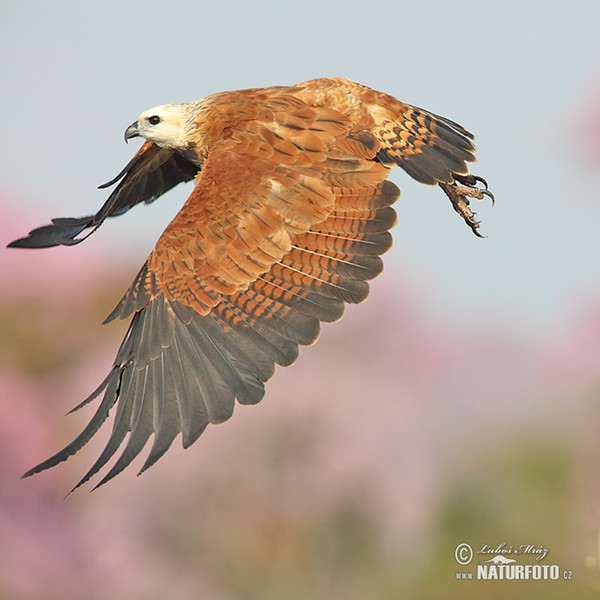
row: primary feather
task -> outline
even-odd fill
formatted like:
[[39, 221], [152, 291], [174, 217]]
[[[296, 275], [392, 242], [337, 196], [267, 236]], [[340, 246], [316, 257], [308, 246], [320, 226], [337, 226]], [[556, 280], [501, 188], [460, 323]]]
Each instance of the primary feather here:
[[81, 406], [104, 394], [96, 413], [82, 433], [63, 450], [26, 473], [25, 477], [53, 466], [71, 456], [91, 439], [116, 404], [112, 435], [100, 457], [76, 487], [96, 474], [126, 444], [99, 486], [126, 468], [153, 435], [153, 442], [142, 471], [157, 461], [181, 432], [184, 448], [193, 443], [209, 423], [219, 423], [231, 417], [236, 399], [243, 404], [259, 403], [276, 364], [289, 366], [298, 356], [298, 346], [315, 342], [321, 323], [340, 319], [346, 302], [359, 303], [368, 296], [368, 281], [382, 272], [381, 255], [391, 247], [390, 230], [397, 220], [392, 205], [400, 195], [397, 186], [386, 180], [392, 166], [399, 166], [420, 182], [440, 185], [472, 230], [479, 233], [467, 198], [492, 194], [475, 186], [482, 179], [469, 175], [467, 163], [474, 160], [473, 136], [456, 123], [345, 79], [328, 77], [290, 86], [219, 93], [191, 103], [166, 105], [145, 111], [126, 131], [125, 138], [142, 137], [147, 141], [117, 178], [105, 185], [119, 184], [96, 215], [75, 219], [58, 219], [10, 245], [14, 247], [43, 247], [76, 244], [96, 230], [107, 217], [119, 215], [141, 202], [150, 202], [177, 184], [196, 178], [190, 198], [166, 229], [129, 289], [107, 319], [134, 317], [108, 377]]

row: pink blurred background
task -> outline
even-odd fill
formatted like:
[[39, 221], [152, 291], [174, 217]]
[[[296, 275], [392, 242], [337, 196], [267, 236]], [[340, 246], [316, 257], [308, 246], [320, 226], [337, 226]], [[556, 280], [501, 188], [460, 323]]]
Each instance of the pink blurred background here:
[[[177, 443], [161, 461], [137, 480], [133, 468], [91, 495], [82, 490], [63, 498], [101, 449], [107, 431], [73, 459], [47, 473], [22, 481], [19, 474], [67, 443], [82, 428], [90, 412], [60, 418], [105, 376], [124, 330], [123, 324], [99, 326], [134, 272], [129, 266], [112, 264], [84, 245], [76, 249], [1, 253], [4, 290], [0, 304], [0, 400], [4, 417], [0, 423], [0, 460], [4, 477], [0, 497], [0, 580], [5, 598], [186, 598], [289, 597], [382, 598], [435, 593], [436, 588], [456, 585], [463, 598], [473, 589], [451, 580], [452, 545], [463, 537], [476, 542], [517, 537], [551, 548], [553, 559], [577, 571], [582, 588], [583, 562], [597, 550], [592, 533], [600, 524], [597, 432], [600, 353], [600, 302], [594, 299], [550, 342], [531, 344], [495, 323], [448, 322], [442, 310], [422, 307], [423, 291], [407, 272], [405, 283], [380, 277], [365, 305], [349, 308], [341, 323], [325, 326], [318, 344], [303, 350], [296, 366], [278, 370], [260, 407], [239, 407], [227, 426], [213, 426], [185, 453]], [[2, 209], [1, 240], [12, 240], [37, 220]], [[547, 597], [563, 597], [556, 583]]]

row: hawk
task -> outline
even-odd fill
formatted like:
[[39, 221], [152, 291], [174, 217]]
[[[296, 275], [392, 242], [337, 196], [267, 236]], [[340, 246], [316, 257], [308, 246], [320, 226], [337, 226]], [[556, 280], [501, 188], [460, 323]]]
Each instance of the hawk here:
[[399, 166], [420, 183], [440, 186], [475, 235], [479, 224], [469, 206], [469, 198], [492, 197], [484, 180], [469, 173], [468, 163], [474, 161], [473, 135], [456, 123], [344, 78], [320, 78], [288, 87], [279, 86], [218, 93], [193, 102], [159, 106], [146, 111], [125, 131], [125, 140], [142, 136], [146, 141], [122, 172], [101, 188], [117, 185], [96, 215], [79, 218], [58, 218], [11, 243], [10, 247], [35, 248], [79, 244], [108, 218], [122, 214], [137, 204], [151, 202], [181, 182], [195, 180], [191, 195], [161, 236], [128, 290], [106, 320], [133, 318], [107, 378], [75, 410], [102, 396], [97, 410], [84, 430], [64, 449], [27, 472], [24, 478], [54, 466], [80, 450], [95, 435], [116, 405], [112, 433], [102, 453], [74, 489], [90, 479], [115, 455], [127, 437], [123, 450], [98, 487], [124, 470], [153, 436], [153, 442], [140, 474], [158, 460], [180, 433], [185, 449], [195, 442], [207, 425], [228, 420], [236, 403], [257, 404], [276, 365], [290, 366], [298, 356], [298, 346], [315, 343], [321, 323], [340, 320], [346, 303], [359, 303], [368, 296], [368, 281], [382, 272], [381, 255], [390, 248], [399, 189], [387, 179], [392, 167]]

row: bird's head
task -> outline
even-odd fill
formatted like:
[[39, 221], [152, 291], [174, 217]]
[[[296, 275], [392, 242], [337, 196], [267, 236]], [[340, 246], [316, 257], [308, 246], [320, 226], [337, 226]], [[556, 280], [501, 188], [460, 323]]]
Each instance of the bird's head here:
[[172, 149], [178, 149], [186, 146], [186, 133], [187, 113], [183, 104], [170, 104], [156, 107], [143, 112], [135, 122], [126, 129], [124, 136], [126, 141], [134, 137], [142, 137], [162, 147]]

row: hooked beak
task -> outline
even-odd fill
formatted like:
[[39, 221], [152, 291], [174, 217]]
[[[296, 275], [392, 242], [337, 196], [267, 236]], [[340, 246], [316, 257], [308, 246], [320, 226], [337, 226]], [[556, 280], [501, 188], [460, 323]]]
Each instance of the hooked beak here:
[[124, 134], [124, 137], [126, 144], [129, 139], [140, 136], [139, 135], [138, 124], [137, 120], [136, 122], [132, 123], [126, 130]]

